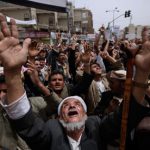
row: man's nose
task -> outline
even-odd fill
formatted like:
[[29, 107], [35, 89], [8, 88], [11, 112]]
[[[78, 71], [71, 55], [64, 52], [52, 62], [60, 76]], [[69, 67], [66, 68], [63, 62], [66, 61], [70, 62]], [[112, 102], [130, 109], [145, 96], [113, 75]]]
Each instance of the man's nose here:
[[60, 82], [58, 81], [60, 80], [56, 80], [56, 83]]
[[69, 110], [70, 109], [75, 108], [75, 105], [74, 104], [70, 104]]

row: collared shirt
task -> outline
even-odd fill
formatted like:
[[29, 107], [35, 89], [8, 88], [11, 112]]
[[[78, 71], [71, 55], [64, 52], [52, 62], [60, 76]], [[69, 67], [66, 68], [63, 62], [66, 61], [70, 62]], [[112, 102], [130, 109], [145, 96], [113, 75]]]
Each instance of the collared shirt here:
[[81, 136], [80, 136], [78, 141], [75, 140], [68, 136], [67, 135], [71, 148], [71, 150], [81, 150], [80, 144], [82, 133]]
[[[28, 150], [30, 149], [24, 141], [18, 136], [17, 136], [15, 131], [11, 129], [10, 123], [9, 122], [5, 116], [6, 114], [1, 112], [1, 115], [5, 115], [4, 116], [0, 116], [0, 121], [2, 121], [0, 133], [0, 144], [2, 149], [20, 150], [24, 149]], [[3, 98], [0, 102], [0, 103], [5, 110], [9, 116], [9, 117], [13, 119], [17, 119], [21, 118], [29, 111], [30, 107], [30, 105], [26, 95], [26, 93], [24, 93], [19, 99], [15, 101], [8, 105], [6, 103], [6, 97]], [[1, 105], [0, 107], [1, 109]]]
[[8, 105], [6, 104], [6, 100], [4, 99], [1, 100], [3, 101], [0, 101], [0, 103], [7, 113], [10, 118], [13, 119], [18, 119], [23, 117], [29, 110], [31, 106], [30, 105], [26, 94], [25, 92], [22, 96], [15, 101], [11, 103]]
[[96, 83], [99, 95], [101, 98], [102, 93], [106, 91], [106, 89], [102, 81], [97, 81]]

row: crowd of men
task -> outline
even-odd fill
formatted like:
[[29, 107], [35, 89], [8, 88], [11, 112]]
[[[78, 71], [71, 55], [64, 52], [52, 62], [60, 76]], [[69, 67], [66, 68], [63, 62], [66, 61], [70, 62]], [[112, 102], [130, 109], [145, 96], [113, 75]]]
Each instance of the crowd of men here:
[[[131, 86], [130, 106], [127, 127], [127, 135], [125, 149], [128, 150], [132, 149], [141, 150], [148, 150], [150, 146], [149, 142], [150, 132], [150, 120], [149, 116], [150, 112], [149, 106], [150, 102], [149, 100], [150, 94], [149, 84], [150, 62], [150, 42], [149, 29], [144, 27], [142, 33], [142, 38], [133, 40], [121, 39], [116, 39], [112, 41], [105, 38], [105, 28], [101, 27], [99, 31], [99, 35], [92, 46], [89, 41], [79, 40], [75, 33], [71, 38], [69, 43], [65, 43], [61, 38], [61, 33], [58, 34], [55, 45], [45, 44], [41, 41], [37, 41], [27, 38], [21, 43], [19, 42], [17, 26], [14, 20], [11, 19], [9, 26], [4, 15], [0, 13], [0, 24], [1, 28], [0, 35], [0, 122], [0, 150], [62, 150], [118, 150], [120, 143], [121, 127], [122, 111], [126, 81], [128, 79], [129, 67], [133, 67], [133, 73]], [[132, 58], [134, 62], [133, 66], [129, 66], [128, 60]]]

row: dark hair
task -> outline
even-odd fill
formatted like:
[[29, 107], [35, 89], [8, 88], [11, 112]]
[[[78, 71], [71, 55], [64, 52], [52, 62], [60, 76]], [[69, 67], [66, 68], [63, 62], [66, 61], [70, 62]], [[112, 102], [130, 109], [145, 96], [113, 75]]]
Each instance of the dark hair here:
[[45, 61], [45, 58], [43, 57], [38, 57], [37, 60], [42, 61], [42, 60]]
[[0, 83], [5, 83], [6, 81], [5, 80], [5, 76], [4, 75], [0, 75]]
[[[102, 49], [101, 50], [103, 51], [107, 43], [107, 40], [103, 42], [102, 45]], [[114, 42], [113, 41], [109, 41], [109, 46], [114, 46]]]
[[101, 67], [100, 64], [95, 61], [90, 63], [90, 67], [95, 64], [99, 66], [100, 67]]
[[57, 74], [63, 75], [62, 76], [64, 80], [65, 78], [65, 77], [62, 71], [58, 70], [55, 70], [51, 72], [51, 74], [48, 79], [49, 83], [51, 81], [51, 77]]
[[66, 54], [64, 51], [60, 51], [58, 54], [58, 56], [61, 54]]

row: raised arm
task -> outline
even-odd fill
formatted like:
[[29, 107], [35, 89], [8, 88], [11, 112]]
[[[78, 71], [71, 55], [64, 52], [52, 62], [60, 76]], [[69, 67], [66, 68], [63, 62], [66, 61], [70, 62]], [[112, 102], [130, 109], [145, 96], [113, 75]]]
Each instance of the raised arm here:
[[146, 90], [148, 87], [147, 88], [148, 81], [148, 77], [150, 73], [150, 42], [148, 39], [142, 46], [142, 48], [138, 53], [135, 58], [136, 72], [134, 79], [135, 82], [133, 84], [133, 95], [140, 104], [145, 105], [144, 97], [145, 97]]
[[95, 41], [94, 44], [95, 49], [98, 50], [99, 40], [100, 42], [100, 37], [103, 36], [103, 40], [105, 41], [105, 36], [104, 31], [105, 33], [105, 28], [103, 26], [99, 29], [99, 33], [98, 36]]
[[42, 93], [42, 95], [43, 93], [45, 97], [46, 96], [50, 95], [50, 92], [46, 86], [41, 82], [39, 78], [38, 73], [35, 67], [35, 65], [36, 64], [32, 63], [29, 59], [27, 64], [28, 68], [28, 73], [34, 85], [35, 84], [37, 86]]
[[19, 43], [17, 27], [15, 22], [12, 18], [10, 21], [10, 28], [8, 27], [5, 16], [2, 14], [0, 14], [0, 24], [1, 28], [0, 37], [0, 60], [1, 60], [4, 67], [4, 71], [6, 79], [7, 87], [8, 87], [7, 102], [9, 104], [13, 102], [23, 95], [24, 91], [25, 93], [24, 88], [22, 83], [21, 74], [21, 69], [22, 65], [26, 62], [27, 58], [28, 51], [28, 47], [30, 43], [31, 39], [27, 39], [23, 42], [23, 46], [22, 47]]

